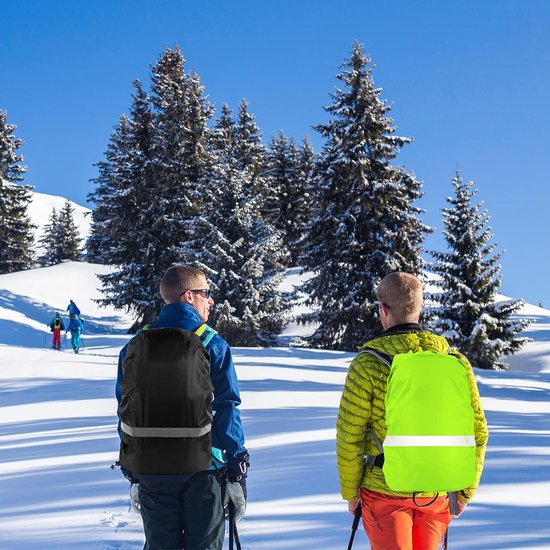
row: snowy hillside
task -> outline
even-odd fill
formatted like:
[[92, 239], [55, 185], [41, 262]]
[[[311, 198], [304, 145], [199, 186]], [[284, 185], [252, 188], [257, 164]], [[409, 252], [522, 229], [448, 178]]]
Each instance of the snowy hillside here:
[[[63, 197], [34, 192], [32, 194], [32, 201], [28, 207], [28, 214], [33, 223], [38, 226], [35, 232], [35, 250], [40, 251], [41, 247], [38, 245], [38, 241], [43, 234], [44, 226], [48, 224], [53, 208], [59, 212], [63, 207], [67, 199]], [[91, 210], [75, 203], [71, 201], [74, 211], [74, 220], [82, 238], [86, 239], [90, 231], [91, 217]]]
[[[99, 282], [95, 274], [109, 271], [105, 266], [69, 262], [58, 266], [0, 276], [0, 546], [1, 550], [51, 549], [141, 549], [143, 540], [139, 516], [128, 512], [128, 482], [109, 465], [116, 460], [118, 447], [114, 393], [117, 353], [129, 337], [124, 333], [132, 319], [113, 310], [99, 308], [92, 300], [98, 297]], [[249, 506], [240, 530], [243, 547], [249, 550], [313, 549], [334, 550], [346, 547], [352, 521], [339, 494], [334, 447], [336, 414], [347, 367], [354, 354], [294, 348], [253, 349], [236, 348], [234, 354], [242, 392], [242, 411], [252, 463], [249, 479]], [[470, 550], [550, 549], [550, 371], [550, 311], [526, 305], [525, 313], [537, 320], [528, 331], [535, 341], [513, 360], [510, 372], [476, 372], [491, 432], [484, 477], [476, 498], [462, 517], [451, 524], [448, 548]], [[80, 306], [86, 325], [82, 355], [74, 355], [69, 348], [57, 353], [49, 349], [50, 336], [45, 326], [54, 310], [64, 311], [71, 297]], [[367, 537], [359, 531], [354, 548], [368, 549]], [[297, 327], [291, 328], [292, 336], [299, 336]]]

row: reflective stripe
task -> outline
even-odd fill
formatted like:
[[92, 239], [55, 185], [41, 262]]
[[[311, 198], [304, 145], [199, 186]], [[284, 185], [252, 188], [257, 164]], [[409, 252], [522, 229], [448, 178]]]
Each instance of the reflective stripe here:
[[131, 427], [121, 421], [121, 428], [124, 432], [133, 437], [157, 437], [170, 438], [193, 437], [199, 437], [207, 433], [211, 430], [211, 423], [199, 428], [180, 428], [172, 427], [168, 428], [156, 427], [140, 427], [142, 428]]
[[409, 447], [423, 447], [427, 446], [440, 447], [452, 447], [475, 446], [475, 436], [387, 436], [384, 442], [384, 447], [408, 446]]

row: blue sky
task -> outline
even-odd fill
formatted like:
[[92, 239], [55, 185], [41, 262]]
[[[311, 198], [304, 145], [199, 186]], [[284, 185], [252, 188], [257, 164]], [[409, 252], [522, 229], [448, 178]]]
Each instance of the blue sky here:
[[25, 181], [41, 192], [62, 195], [83, 205], [93, 187], [89, 180], [97, 175], [93, 164], [101, 159], [114, 124], [129, 107], [133, 78], [149, 84], [149, 70], [166, 46], [181, 45], [189, 69], [196, 68], [217, 111], [225, 101], [235, 110], [243, 97], [247, 99], [267, 142], [280, 128], [290, 137], [309, 136], [318, 151], [323, 143], [311, 126], [327, 120], [323, 107], [329, 104], [339, 66], [348, 58], [354, 39], [361, 41], [375, 62], [374, 76], [384, 99], [393, 104], [392, 114], [400, 134], [415, 138], [396, 160], [424, 181], [424, 221], [437, 228], [426, 244], [427, 248], [443, 248], [441, 210], [452, 191], [451, 181], [457, 168], [474, 183], [490, 214], [494, 240], [505, 253], [501, 261], [504, 293], [550, 307], [548, 225], [550, 193], [546, 166], [549, 158], [550, 2], [543, 0], [492, 0], [455, 2], [282, 0], [276, 2], [196, 0], [96, 0], [92, 2], [56, 0], [21, 0], [0, 3], [0, 107], [18, 127], [16, 134], [26, 142], [22, 151], [29, 169]]

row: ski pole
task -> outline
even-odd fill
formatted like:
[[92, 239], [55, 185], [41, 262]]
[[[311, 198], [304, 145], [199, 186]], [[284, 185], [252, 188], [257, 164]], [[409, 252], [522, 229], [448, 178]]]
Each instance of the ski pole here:
[[361, 516], [361, 504], [359, 503], [356, 508], [355, 511], [354, 518], [352, 526], [350, 539], [348, 545], [347, 550], [351, 550], [358, 527]]
[[236, 525], [235, 516], [234, 505], [231, 501], [229, 504], [229, 550], [233, 550], [233, 545], [235, 540], [237, 550], [241, 550], [241, 546], [239, 537]]

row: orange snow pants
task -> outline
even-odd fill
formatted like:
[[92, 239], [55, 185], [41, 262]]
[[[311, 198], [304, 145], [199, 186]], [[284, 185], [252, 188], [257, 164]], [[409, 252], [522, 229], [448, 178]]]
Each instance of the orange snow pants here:
[[366, 490], [362, 487], [361, 492], [362, 514], [363, 525], [370, 542], [371, 550], [437, 550], [441, 541], [452, 518], [446, 495], [438, 497], [431, 505], [431, 498], [415, 498], [416, 505], [412, 498], [396, 497]]

